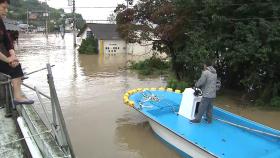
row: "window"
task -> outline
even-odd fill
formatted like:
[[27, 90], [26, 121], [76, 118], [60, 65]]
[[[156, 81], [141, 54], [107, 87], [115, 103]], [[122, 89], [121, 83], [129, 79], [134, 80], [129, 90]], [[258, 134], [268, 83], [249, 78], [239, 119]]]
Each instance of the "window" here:
[[86, 37], [89, 38], [89, 37], [93, 37], [92, 31], [87, 31], [86, 33]]

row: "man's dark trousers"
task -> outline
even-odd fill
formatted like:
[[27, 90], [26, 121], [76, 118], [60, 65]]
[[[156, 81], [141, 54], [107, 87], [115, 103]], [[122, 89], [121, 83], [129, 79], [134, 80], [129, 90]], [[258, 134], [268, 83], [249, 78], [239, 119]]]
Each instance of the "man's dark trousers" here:
[[201, 102], [200, 101], [198, 112], [196, 116], [195, 115], [195, 120], [201, 121], [201, 119], [204, 113], [206, 112], [207, 119], [210, 123], [212, 120], [212, 114], [213, 106], [212, 104], [213, 98], [210, 98], [202, 97]]

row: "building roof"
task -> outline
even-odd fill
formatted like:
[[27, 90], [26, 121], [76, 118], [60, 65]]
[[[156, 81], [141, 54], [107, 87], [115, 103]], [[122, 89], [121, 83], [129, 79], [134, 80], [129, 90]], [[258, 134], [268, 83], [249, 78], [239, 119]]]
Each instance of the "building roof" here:
[[3, 21], [7, 30], [14, 31], [19, 31], [20, 29], [18, 26], [18, 22], [10, 19], [5, 18], [4, 20], [3, 18]]
[[115, 24], [105, 24], [91, 23], [87, 23], [83, 29], [79, 32], [78, 37], [82, 35], [88, 26], [88, 28], [90, 28], [93, 34], [97, 39], [108, 40], [117, 40], [121, 39], [118, 32], [117, 31], [117, 25]]

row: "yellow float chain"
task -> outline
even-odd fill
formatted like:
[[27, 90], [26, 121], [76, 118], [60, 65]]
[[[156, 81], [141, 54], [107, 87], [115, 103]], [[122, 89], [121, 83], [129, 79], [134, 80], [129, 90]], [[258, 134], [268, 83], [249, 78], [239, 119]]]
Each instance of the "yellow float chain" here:
[[[140, 88], [129, 90], [123, 95], [123, 99], [124, 103], [130, 106], [130, 107], [134, 107], [135, 103], [133, 102], [135, 101], [129, 100], [130, 95], [135, 94], [133, 93], [141, 92], [147, 90], [155, 91], [156, 90], [164, 91], [173, 92], [173, 88], [172, 90], [172, 88], [167, 88], [162, 87], [158, 88]], [[181, 90], [177, 90], [177, 88], [174, 92], [177, 93], [181, 93]]]

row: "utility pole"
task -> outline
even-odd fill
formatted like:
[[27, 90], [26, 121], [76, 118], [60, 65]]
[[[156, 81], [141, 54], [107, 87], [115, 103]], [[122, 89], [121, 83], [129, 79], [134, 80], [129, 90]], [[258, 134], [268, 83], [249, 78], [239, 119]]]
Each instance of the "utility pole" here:
[[46, 38], [48, 38], [48, 15], [49, 17], [48, 13], [49, 15], [48, 10], [47, 0], [45, 0], [45, 6], [46, 4], [45, 10], [46, 22], [45, 20], [46, 25], [45, 23], [45, 28]]
[[29, 12], [27, 8], [27, 20], [26, 18], [27, 22], [27, 34], [29, 31]]
[[73, 0], [73, 42], [74, 46], [73, 44], [74, 48], [76, 48], [76, 17], [75, 8], [76, 10], [75, 5], [75, 0]]

